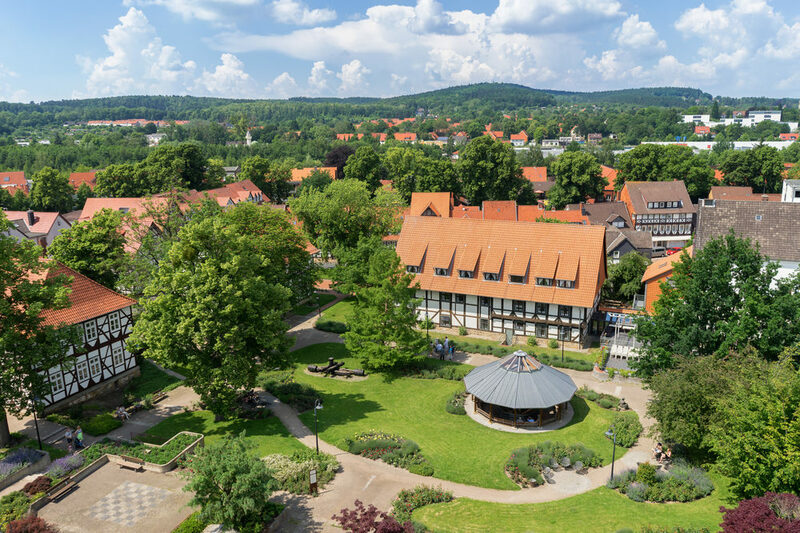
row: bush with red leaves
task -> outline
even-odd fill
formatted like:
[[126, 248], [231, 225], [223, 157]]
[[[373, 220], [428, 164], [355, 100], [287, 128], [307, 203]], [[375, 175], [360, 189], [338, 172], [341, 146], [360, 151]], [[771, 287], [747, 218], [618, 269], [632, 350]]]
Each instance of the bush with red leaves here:
[[52, 484], [52, 480], [47, 476], [40, 476], [28, 483], [23, 487], [23, 492], [29, 496], [33, 496], [34, 495], [43, 492], [47, 492], [51, 488]]
[[355, 500], [354, 505], [355, 509], [342, 509], [340, 515], [334, 515], [332, 519], [340, 524], [345, 531], [352, 533], [414, 533], [414, 528], [410, 522], [406, 522], [401, 524], [393, 517], [384, 512], [379, 511], [375, 506], [371, 504], [367, 507], [359, 500]]
[[800, 498], [794, 494], [786, 493], [774, 493], [768, 492], [764, 496], [742, 501], [736, 509], [719, 508], [725, 514], [721, 526], [724, 533], [800, 533]]
[[24, 518], [10, 522], [7, 527], [6, 533], [59, 533], [59, 529], [36, 516], [29, 516]]

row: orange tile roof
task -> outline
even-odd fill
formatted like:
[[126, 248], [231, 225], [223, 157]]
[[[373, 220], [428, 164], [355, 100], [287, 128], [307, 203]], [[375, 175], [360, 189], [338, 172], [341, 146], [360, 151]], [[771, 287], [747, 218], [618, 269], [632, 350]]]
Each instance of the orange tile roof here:
[[336, 134], [336, 139], [339, 140], [347, 141], [351, 140], [354, 135], [353, 133], [340, 133]]
[[[428, 261], [423, 261], [421, 272], [414, 277], [422, 289], [586, 307], [591, 309], [606, 277], [605, 262], [605, 228], [601, 226], [581, 226], [577, 225], [410, 216], [405, 219], [397, 244], [397, 252], [404, 264], [412, 264], [427, 251], [431, 255], [439, 248], [456, 245], [453, 272], [448, 276], [434, 276], [433, 267]], [[524, 284], [508, 284], [509, 269], [521, 269], [516, 256], [519, 252], [524, 259], [525, 252], [530, 253], [530, 271], [546, 270], [555, 276], [559, 253], [576, 256], [579, 262], [574, 289], [536, 286], [534, 277], [531, 273]], [[506, 263], [500, 271], [501, 282], [484, 281], [482, 274], [498, 267], [506, 257]], [[477, 265], [474, 279], [459, 278], [457, 270], [469, 270], [473, 260]]]
[[526, 132], [523, 130], [516, 134], [511, 134], [510, 136], [510, 140], [522, 140], [526, 142], [527, 142], [529, 138]]
[[456, 246], [455, 244], [447, 244], [447, 245], [437, 248], [431, 255], [429, 260], [432, 267], [449, 269], [451, 265]]
[[432, 192], [420, 193], [416, 192], [412, 194], [410, 205], [409, 215], [414, 216], [421, 216], [429, 207], [438, 217], [450, 217], [453, 204], [453, 193], [445, 192], [430, 193]]
[[601, 175], [607, 180], [608, 184], [604, 187], [604, 191], [611, 192], [615, 191], [615, 185], [617, 177], [618, 171], [611, 167], [605, 165], [601, 165]]
[[[680, 252], [671, 255], [655, 259], [651, 263], [646, 269], [642, 278], [642, 283], [645, 283], [650, 280], [657, 277], [662, 276], [672, 271], [674, 263], [680, 260], [684, 252]], [[691, 246], [684, 250], [691, 256], [692, 255], [693, 247]]]
[[452, 216], [455, 218], [465, 218], [482, 219], [483, 217], [481, 209], [479, 206], [458, 206], [453, 208], [453, 212]]
[[412, 142], [417, 140], [417, 134], [415, 133], [395, 133], [394, 136], [395, 140], [406, 142]]
[[547, 167], [522, 167], [522, 172], [523, 178], [531, 182], [540, 182], [547, 181]]
[[578, 224], [589, 225], [589, 217], [583, 214], [580, 209], [572, 210], [544, 210], [541, 206], [535, 205], [518, 206], [518, 219], [521, 221], [535, 222], [540, 219], [553, 219], [572, 224]]
[[513, 221], [517, 220], [517, 207], [516, 202], [512, 200], [513, 201], [484, 201], [482, 205], [483, 217], [486, 220], [509, 220]]
[[574, 281], [577, 276], [579, 261], [579, 256], [573, 252], [567, 252], [559, 255], [558, 263], [555, 278], [559, 280], [565, 280]]
[[527, 274], [531, 253], [529, 249], [514, 249], [513, 251], [509, 251], [508, 266], [508, 274], [515, 276], [524, 276]]
[[800, 135], [799, 133], [780, 133], [779, 135], [779, 139], [782, 140], [792, 140], [796, 141], [799, 139]]
[[28, 229], [28, 230], [34, 233], [47, 234], [49, 232], [56, 220], [61, 215], [57, 212], [34, 212], [34, 225], [28, 225], [27, 211], [4, 211], [7, 218], [11, 221], [19, 220], [23, 222]]
[[722, 182], [724, 178], [724, 173], [717, 169], [714, 169], [714, 177], [718, 182]]
[[4, 172], [0, 172], [0, 187], [3, 188], [22, 189], [26, 194], [29, 192], [27, 180], [26, 180], [24, 171], [8, 171]]
[[317, 171], [326, 172], [330, 175], [331, 179], [335, 179], [336, 171], [336, 167], [307, 167], [309, 168], [292, 169], [292, 172], [290, 182], [300, 182], [305, 179], [309, 177], [313, 172]]
[[708, 134], [712, 133], [710, 127], [706, 126], [702, 126], [698, 125], [699, 126], [695, 126], [694, 133], [698, 135]]
[[81, 184], [85, 183], [93, 190], [95, 186], [96, 182], [96, 175], [98, 171], [94, 170], [89, 172], [74, 172], [70, 174], [69, 179], [69, 183], [77, 190]]
[[74, 325], [93, 318], [134, 305], [136, 301], [105, 287], [85, 276], [58, 262], [56, 267], [50, 269], [45, 277], [49, 279], [57, 275], [65, 275], [73, 278], [71, 284], [71, 291], [69, 295], [70, 307], [58, 310], [46, 310], [42, 312], [43, 324], [55, 326], [62, 324]]

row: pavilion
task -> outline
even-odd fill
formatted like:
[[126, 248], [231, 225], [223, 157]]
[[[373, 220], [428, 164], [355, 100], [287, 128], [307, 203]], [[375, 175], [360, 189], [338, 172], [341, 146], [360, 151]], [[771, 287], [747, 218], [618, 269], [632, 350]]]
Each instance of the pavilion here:
[[467, 392], [472, 395], [474, 411], [488, 418], [490, 423], [498, 423], [516, 427], [541, 427], [546, 424], [561, 420], [577, 388], [572, 379], [564, 373], [541, 363], [525, 351], [520, 350], [501, 359], [476, 368], [464, 378]]

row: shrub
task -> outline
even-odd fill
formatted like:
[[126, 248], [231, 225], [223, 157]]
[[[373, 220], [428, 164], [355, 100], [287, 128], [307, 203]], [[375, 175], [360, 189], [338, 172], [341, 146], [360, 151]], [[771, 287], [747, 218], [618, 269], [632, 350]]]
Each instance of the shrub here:
[[375, 506], [371, 504], [366, 508], [360, 500], [355, 500], [354, 505], [355, 509], [342, 509], [339, 515], [335, 515], [331, 518], [338, 523], [344, 531], [354, 533], [380, 532], [383, 533], [414, 533], [414, 527], [409, 521], [401, 524], [392, 516], [384, 512], [379, 511]]
[[637, 502], [641, 502], [645, 501], [645, 497], [647, 492], [648, 487], [644, 484], [639, 482], [631, 482], [627, 487], [626, 495], [632, 500]]
[[21, 518], [27, 510], [29, 506], [29, 498], [23, 493], [19, 491], [14, 491], [0, 498], [0, 531], [4, 531], [8, 523]]
[[616, 406], [613, 401], [610, 400], [605, 398], [600, 398], [597, 402], [598, 405], [606, 409], [611, 409], [615, 407], [617, 407]]
[[559, 346], [559, 344], [557, 340], [555, 339], [550, 339], [548, 342], [548, 347], [552, 349], [557, 349]]
[[110, 413], [101, 413], [91, 418], [83, 424], [82, 429], [88, 434], [94, 436], [98, 436], [106, 434], [113, 430], [123, 426], [122, 422]]
[[609, 379], [613, 379], [614, 376], [616, 372], [616, 369], [610, 367], [606, 369], [609, 377]]
[[463, 326], [459, 326], [458, 331], [460, 336], [466, 336], [468, 333], [467, 328]]
[[623, 471], [622, 473], [616, 475], [607, 482], [606, 487], [613, 489], [622, 489], [626, 487], [631, 482], [635, 481], [636, 475], [636, 470], [632, 469]]
[[636, 481], [642, 483], [649, 485], [656, 483], [656, 470], [655, 466], [647, 462], [639, 464], [636, 474]]
[[66, 477], [67, 475], [83, 466], [85, 459], [83, 455], [76, 453], [56, 460], [52, 462], [45, 473], [49, 477], [54, 480]]
[[567, 468], [575, 464], [581, 464], [575, 470], [581, 470], [585, 467], [595, 467], [602, 466], [602, 459], [592, 450], [579, 443], [567, 446], [559, 442], [545, 441], [528, 447], [514, 450], [506, 463], [506, 472], [512, 480], [524, 487], [540, 485], [544, 482], [542, 474], [544, 468], [549, 468], [552, 462]]
[[345, 323], [337, 321], [325, 319], [319, 319], [315, 324], [315, 328], [324, 331], [340, 334], [347, 332], [349, 328]]
[[635, 501], [668, 502], [668, 501], [687, 502], [707, 496], [713, 491], [713, 484], [703, 470], [683, 464], [674, 465], [669, 471], [657, 471], [655, 467], [648, 463], [641, 463], [637, 470], [628, 470], [615, 477], [607, 483], [607, 487], [617, 489], [626, 494]]
[[464, 404], [466, 397], [466, 391], [455, 391], [446, 404], [446, 411], [451, 414], [460, 415], [465, 415], [466, 413], [464, 406]]
[[172, 531], [172, 533], [202, 533], [208, 524], [201, 518], [200, 510], [191, 514]]
[[317, 482], [319, 487], [323, 486], [334, 478], [335, 474], [339, 467], [339, 463], [334, 456], [326, 453], [317, 453], [311, 449], [306, 449], [289, 455], [279, 454], [272, 454], [263, 459], [274, 479], [278, 482], [280, 489], [296, 494], [306, 494], [310, 492], [309, 480], [310, 471], [314, 468], [317, 472]]
[[31, 496], [43, 492], [47, 492], [51, 488], [52, 484], [52, 480], [48, 477], [43, 475], [38, 477], [32, 481], [28, 483], [23, 487], [23, 491], [26, 495]]
[[353, 438], [344, 439], [349, 452], [358, 455], [375, 460], [379, 459], [389, 464], [412, 471], [421, 475], [433, 475], [433, 468], [420, 452], [419, 446], [414, 442], [396, 435], [375, 431], [356, 434]]
[[800, 498], [794, 494], [767, 492], [764, 496], [741, 501], [735, 509], [720, 507], [720, 511], [724, 513], [721, 527], [724, 533], [747, 533], [786, 532], [795, 533], [800, 532]]
[[311, 386], [299, 383], [294, 380], [293, 370], [289, 371], [268, 372], [263, 386], [264, 389], [278, 398], [281, 402], [289, 405], [299, 412], [306, 411], [313, 408], [315, 401], [320, 397], [318, 392]]
[[538, 347], [538, 341], [536, 337], [532, 336], [528, 336], [526, 342], [528, 346], [534, 347]]
[[7, 527], [6, 533], [58, 533], [59, 529], [36, 516], [29, 516], [10, 522]]
[[[617, 444], [623, 447], [629, 448], [634, 445], [643, 429], [636, 413], [632, 412], [625, 412], [617, 413], [614, 418], [612, 423], [616, 437]], [[612, 439], [612, 437], [607, 438]]]
[[411, 489], [405, 489], [400, 491], [395, 499], [392, 503], [392, 508], [391, 515], [401, 522], [406, 522], [411, 521], [413, 511], [424, 506], [438, 503], [449, 502], [453, 500], [453, 494], [440, 488], [435, 488], [421, 485]]

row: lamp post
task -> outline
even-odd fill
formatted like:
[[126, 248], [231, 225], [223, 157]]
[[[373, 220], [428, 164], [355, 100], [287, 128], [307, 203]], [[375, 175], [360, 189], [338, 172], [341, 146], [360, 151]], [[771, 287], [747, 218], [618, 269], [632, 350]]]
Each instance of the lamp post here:
[[614, 473], [615, 452], [616, 446], [616, 434], [614, 430], [614, 425], [604, 433], [608, 437], [613, 438], [612, 458], [611, 467], [611, 478], [613, 481]]
[[38, 423], [38, 419], [37, 415], [38, 405], [37, 398], [34, 398], [33, 403], [33, 413], [34, 419], [37, 438], [39, 449], [41, 450], [43, 449]]
[[[562, 329], [561, 338], [561, 361], [563, 365], [564, 359], [564, 338], [565, 336]], [[563, 326], [560, 327], [563, 328], [565, 327]]]
[[317, 412], [318, 410], [323, 408], [321, 401], [316, 398], [314, 406], [314, 415], [315, 419], [314, 424], [314, 429], [316, 446], [316, 450], [317, 456], [319, 453], [319, 442], [318, 438], [317, 419], [318, 421]]

